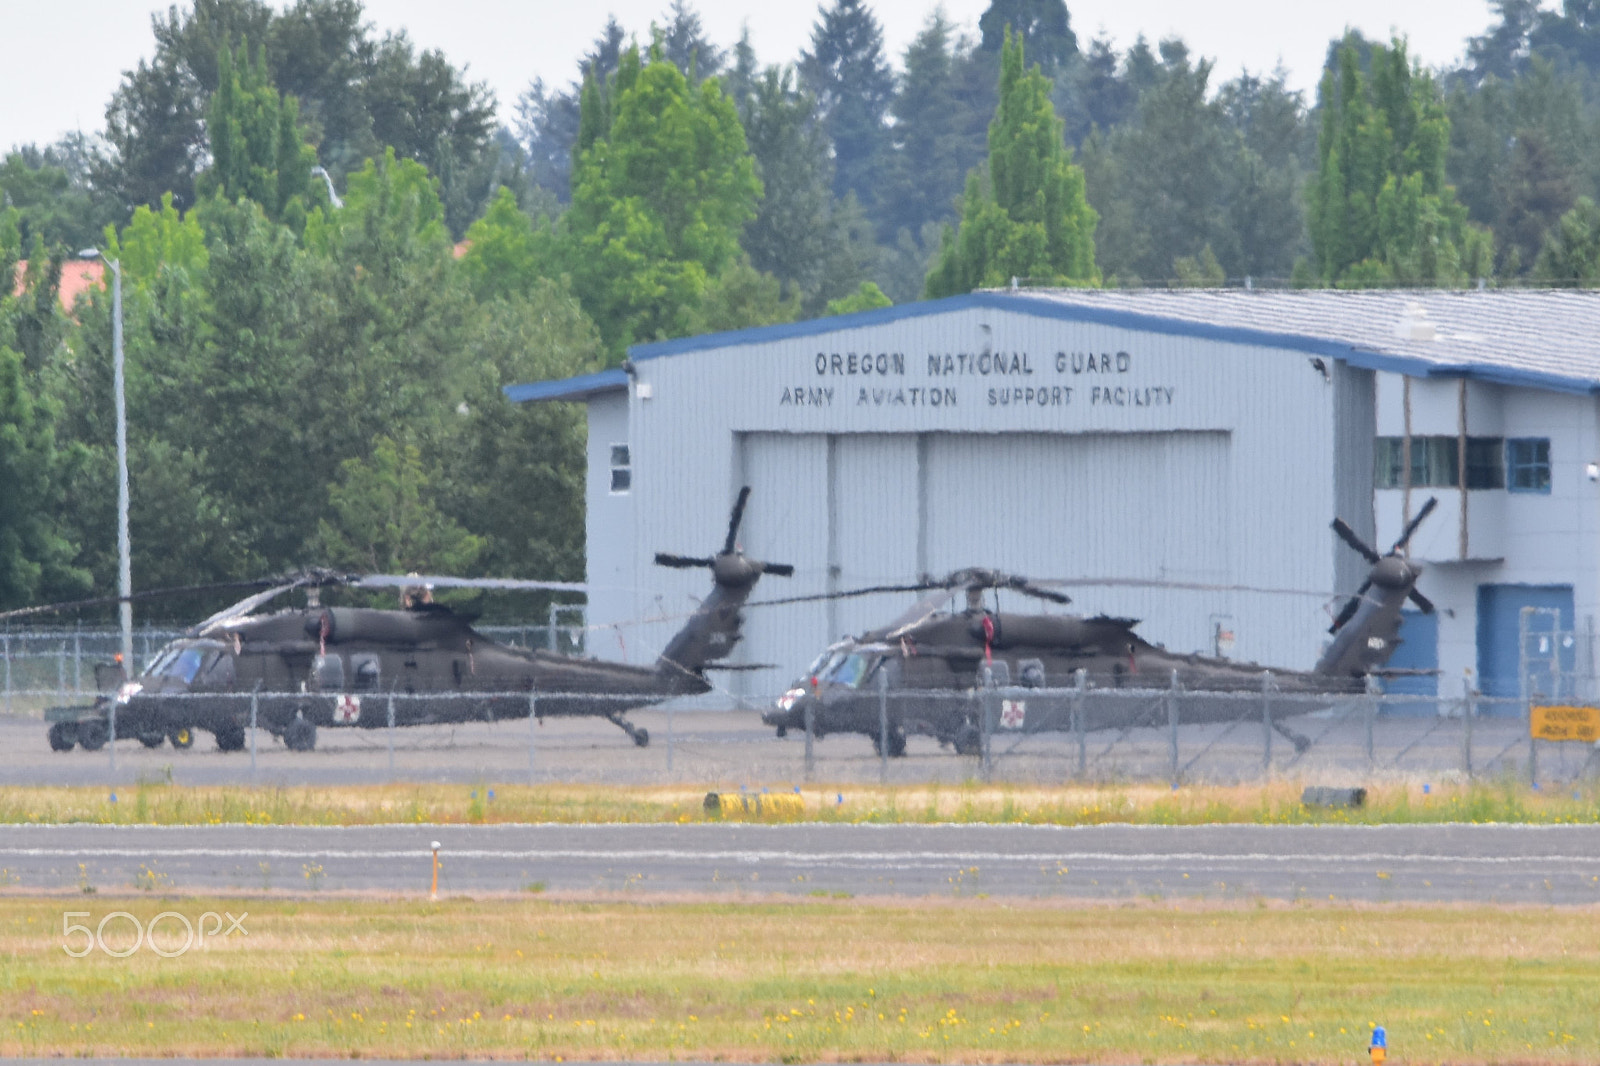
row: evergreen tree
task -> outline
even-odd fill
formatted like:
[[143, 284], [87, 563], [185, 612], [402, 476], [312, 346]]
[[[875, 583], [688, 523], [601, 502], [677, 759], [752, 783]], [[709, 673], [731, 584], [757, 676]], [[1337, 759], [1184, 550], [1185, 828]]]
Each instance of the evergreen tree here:
[[810, 49], [802, 53], [799, 65], [801, 85], [815, 98], [823, 127], [832, 143], [835, 167], [834, 192], [841, 199], [852, 193], [871, 215], [878, 206], [878, 178], [889, 147], [888, 111], [894, 97], [894, 77], [883, 52], [883, 37], [880, 25], [864, 0], [834, 0], [833, 6], [819, 9], [820, 20], [814, 24]]
[[854, 200], [836, 201], [832, 191], [832, 168], [827, 139], [817, 117], [813, 98], [795, 88], [792, 70], [773, 66], [749, 80], [748, 74], [731, 80], [747, 87], [734, 98], [764, 193], [751, 222], [746, 227], [740, 241], [755, 270], [773, 276], [799, 296], [803, 315], [820, 314], [827, 301], [851, 290], [869, 270], [876, 251]]
[[1339, 52], [1337, 71], [1326, 71], [1319, 92], [1322, 126], [1318, 141], [1319, 167], [1309, 193], [1311, 238], [1321, 276], [1329, 282], [1360, 284], [1393, 281], [1408, 283], [1458, 282], [1491, 270], [1489, 235], [1467, 225], [1466, 212], [1444, 179], [1450, 125], [1432, 78], [1410, 62], [1404, 43], [1396, 40], [1391, 47], [1373, 47], [1370, 76], [1362, 73], [1356, 48], [1349, 41]]
[[888, 191], [880, 216], [886, 233], [920, 235], [925, 224], [949, 222], [962, 191], [964, 175], [982, 160], [983, 143], [971, 135], [975, 124], [960, 93], [954, 28], [937, 8], [905, 52], [903, 78], [894, 103], [894, 154], [885, 185]]
[[609, 18], [601, 34], [579, 62], [578, 79], [564, 91], [547, 87], [542, 78], [536, 78], [518, 99], [516, 127], [518, 142], [527, 157], [530, 178], [535, 184], [556, 196], [562, 204], [571, 198], [571, 177], [581, 121], [581, 96], [583, 83], [591, 78], [602, 87], [616, 71], [626, 34], [614, 16]]
[[1501, 215], [1496, 226], [1497, 243], [1504, 255], [1505, 272], [1514, 274], [1536, 263], [1547, 234], [1554, 230], [1562, 216], [1576, 205], [1577, 198], [1576, 183], [1571, 170], [1563, 165], [1540, 130], [1528, 130], [1517, 138], [1510, 167], [1501, 191]]
[[1070, 24], [1070, 17], [1065, 0], [992, 0], [979, 19], [980, 42], [978, 50], [998, 56], [1002, 50], [1007, 31], [1021, 39], [1028, 55], [1050, 79], [1066, 69], [1078, 58], [1078, 42]]
[[661, 36], [662, 51], [665, 59], [675, 65], [696, 85], [706, 78], [720, 75], [723, 71], [725, 58], [723, 50], [710, 41], [704, 31], [699, 14], [687, 0], [672, 0]]
[[1002, 51], [998, 109], [990, 126], [988, 165], [969, 177], [958, 228], [947, 226], [937, 263], [927, 278], [926, 295], [940, 297], [1003, 284], [1012, 277], [1094, 285], [1100, 281], [1094, 260], [1094, 232], [1098, 216], [1086, 201], [1084, 177], [1062, 141], [1062, 126], [1049, 100], [1049, 84], [1037, 67], [1025, 69], [1022, 41], [1008, 39]]

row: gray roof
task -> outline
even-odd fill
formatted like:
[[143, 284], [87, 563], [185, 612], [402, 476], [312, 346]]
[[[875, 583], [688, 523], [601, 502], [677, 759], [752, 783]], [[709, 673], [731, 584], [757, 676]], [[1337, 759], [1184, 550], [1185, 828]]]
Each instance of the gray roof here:
[[1600, 292], [1575, 290], [1359, 290], [1024, 290], [1010, 294], [1014, 299], [1046, 302], [1054, 312], [1134, 325], [1156, 319], [1169, 332], [1215, 333], [1222, 339], [1269, 341], [1276, 339], [1327, 344], [1331, 354], [1357, 364], [1419, 376], [1457, 376], [1566, 391], [1600, 391]]
[[[1059, 319], [1228, 342], [1287, 348], [1332, 357], [1359, 367], [1423, 377], [1462, 377], [1493, 383], [1576, 393], [1600, 392], [1600, 292], [1579, 290], [1146, 290], [1026, 289], [992, 290], [806, 321], [635, 345], [628, 354], [637, 361], [723, 347], [814, 335], [979, 307]], [[615, 368], [563, 381], [508, 386], [504, 391], [515, 401], [580, 400], [626, 388], [624, 371]]]

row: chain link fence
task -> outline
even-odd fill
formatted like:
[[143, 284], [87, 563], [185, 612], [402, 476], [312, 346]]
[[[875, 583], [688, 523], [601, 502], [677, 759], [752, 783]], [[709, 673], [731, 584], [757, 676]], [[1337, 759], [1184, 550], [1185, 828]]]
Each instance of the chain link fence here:
[[[751, 700], [721, 711], [663, 705], [642, 707], [638, 696], [624, 693], [491, 692], [323, 694], [261, 692], [163, 697], [160, 720], [130, 714], [116, 727], [124, 761], [146, 749], [179, 746], [172, 723], [191, 723], [194, 752], [160, 752], [166, 761], [221, 757], [240, 770], [261, 765], [332, 772], [359, 766], [365, 779], [451, 776], [558, 782], [921, 782], [983, 780], [1036, 784], [1239, 784], [1281, 779], [1446, 781], [1497, 776], [1550, 785], [1600, 773], [1600, 754], [1593, 743], [1556, 743], [1531, 737], [1527, 699], [1489, 699], [1470, 691], [1450, 700], [1362, 691], [1331, 696], [1279, 691], [1271, 675], [1263, 675], [1257, 692], [1187, 692], [1182, 686], [1034, 688], [996, 685], [959, 692], [866, 691], [848, 718], [816, 706], [782, 738], [758, 716], [776, 700]], [[119, 746], [88, 722], [80, 715], [70, 755], [51, 756], [39, 721], [36, 760], [104, 758], [114, 770]], [[300, 717], [316, 727], [311, 749], [293, 733]]]

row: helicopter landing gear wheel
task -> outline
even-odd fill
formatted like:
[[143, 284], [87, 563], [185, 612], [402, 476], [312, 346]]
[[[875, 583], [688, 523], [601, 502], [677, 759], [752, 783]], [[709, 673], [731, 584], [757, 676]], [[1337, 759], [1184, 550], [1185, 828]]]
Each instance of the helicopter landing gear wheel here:
[[969, 722], [962, 725], [957, 731], [952, 741], [955, 750], [959, 755], [972, 756], [982, 755], [982, 738], [977, 726]]
[[228, 725], [215, 730], [214, 734], [218, 750], [225, 752], [240, 751], [245, 745], [245, 733], [243, 727], [236, 725]]
[[109, 738], [109, 729], [105, 721], [95, 720], [90, 720], [78, 723], [77, 736], [78, 742], [85, 750], [96, 751], [104, 747]]
[[58, 752], [70, 751], [78, 741], [77, 722], [61, 721], [53, 724], [49, 729], [48, 736], [51, 749]]
[[152, 749], [159, 748], [166, 739], [165, 734], [156, 732], [154, 733], [141, 733], [137, 736], [141, 744], [148, 749]]
[[[905, 734], [901, 729], [891, 728], [888, 734], [888, 756], [893, 758], [905, 757], [907, 739]], [[872, 741], [875, 752], [879, 757], [883, 757], [883, 739], [881, 733], [873, 732]]]
[[194, 732], [190, 727], [184, 726], [172, 729], [168, 734], [168, 738], [175, 749], [184, 750], [191, 748], [194, 742]]
[[292, 751], [309, 751], [314, 750], [316, 738], [316, 730], [315, 725], [301, 717], [297, 716], [284, 731], [284, 742], [287, 748]]
[[649, 735], [648, 730], [639, 726], [631, 736], [636, 746], [643, 748], [648, 746], [649, 742]]
[[787, 737], [787, 727], [782, 725], [776, 727], [775, 732], [777, 738], [781, 739]]

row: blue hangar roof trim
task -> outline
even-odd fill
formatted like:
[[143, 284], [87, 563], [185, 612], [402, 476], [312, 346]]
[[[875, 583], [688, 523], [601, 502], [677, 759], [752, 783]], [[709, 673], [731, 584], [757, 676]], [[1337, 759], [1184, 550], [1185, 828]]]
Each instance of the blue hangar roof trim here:
[[[1222, 342], [1289, 349], [1339, 359], [1355, 367], [1423, 377], [1466, 378], [1490, 383], [1572, 393], [1600, 393], [1600, 293], [1572, 290], [1448, 290], [1344, 291], [1148, 290], [1069, 290], [989, 291], [807, 321], [637, 345], [628, 352], [635, 362], [692, 352], [820, 335], [977, 308]], [[626, 372], [614, 369], [564, 380], [509, 386], [504, 390], [512, 401], [583, 400], [626, 387]]]

